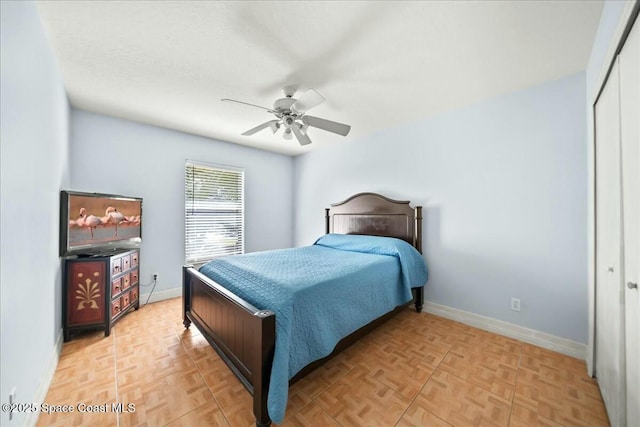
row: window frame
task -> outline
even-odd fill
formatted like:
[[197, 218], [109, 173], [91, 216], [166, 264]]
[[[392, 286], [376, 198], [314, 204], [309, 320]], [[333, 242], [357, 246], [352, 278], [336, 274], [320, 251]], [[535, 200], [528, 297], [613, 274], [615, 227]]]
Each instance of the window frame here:
[[[187, 159], [185, 162], [184, 173], [184, 259], [186, 264], [199, 265], [219, 257], [245, 253], [245, 172], [243, 168], [233, 166], [204, 162]], [[189, 244], [188, 237], [195, 233], [190, 233], [188, 223], [190, 219], [199, 215], [193, 212], [198, 210], [193, 208], [193, 204], [196, 198], [187, 199], [187, 188], [189, 172], [189, 167], [198, 167], [226, 173], [235, 173], [239, 175], [240, 183], [240, 194], [239, 221], [240, 227], [239, 248], [228, 253], [222, 253], [212, 256], [206, 255], [206, 253], [196, 253], [188, 254], [188, 248]], [[215, 212], [210, 212], [207, 214], [218, 214]], [[192, 203], [191, 210], [188, 203]], [[239, 187], [231, 187], [236, 189]], [[204, 215], [201, 211], [200, 215]]]

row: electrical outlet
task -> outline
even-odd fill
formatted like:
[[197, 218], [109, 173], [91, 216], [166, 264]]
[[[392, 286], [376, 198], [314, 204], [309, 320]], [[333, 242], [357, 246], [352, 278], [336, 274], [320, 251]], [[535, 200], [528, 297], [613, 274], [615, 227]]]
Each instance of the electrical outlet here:
[[159, 273], [155, 272], [157, 273], [153, 273], [153, 280], [156, 281], [157, 281], [159, 277]]
[[521, 311], [521, 306], [520, 299], [511, 297], [511, 310], [519, 312]]
[[11, 408], [16, 401], [16, 387], [13, 387], [9, 395], [9, 404], [10, 408], [9, 415], [9, 421], [11, 421], [13, 417], [13, 412], [11, 409]]

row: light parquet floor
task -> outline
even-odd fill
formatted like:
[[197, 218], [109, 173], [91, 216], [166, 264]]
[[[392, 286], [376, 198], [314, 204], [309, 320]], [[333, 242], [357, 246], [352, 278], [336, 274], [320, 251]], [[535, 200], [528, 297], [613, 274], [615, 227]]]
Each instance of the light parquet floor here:
[[[607, 417], [596, 381], [587, 376], [584, 362], [561, 354], [435, 316], [407, 309], [290, 388], [287, 415], [282, 426], [513, 426], [609, 426]], [[181, 299], [177, 298], [149, 305], [125, 316], [113, 329], [110, 338], [98, 332], [81, 335], [64, 344], [59, 363], [45, 401], [49, 404], [87, 405], [135, 404], [135, 412], [73, 413], [40, 414], [37, 426], [254, 426], [251, 397], [194, 326], [187, 330], [182, 326]]]

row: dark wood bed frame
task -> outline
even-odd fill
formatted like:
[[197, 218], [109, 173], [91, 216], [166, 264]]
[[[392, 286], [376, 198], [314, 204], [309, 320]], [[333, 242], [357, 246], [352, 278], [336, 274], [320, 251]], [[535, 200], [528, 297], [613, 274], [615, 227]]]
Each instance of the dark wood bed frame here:
[[[199, 272], [191, 266], [183, 266], [183, 322], [186, 328], [193, 322], [241, 382], [253, 396], [253, 409], [257, 426], [269, 426], [271, 422], [267, 409], [267, 402], [270, 376], [275, 345], [275, 314], [268, 310], [260, 310]], [[325, 233], [377, 235], [400, 238], [411, 244], [422, 253], [422, 207], [411, 208], [408, 201], [396, 201], [374, 193], [359, 193], [325, 210]], [[399, 307], [368, 324], [340, 341], [333, 352], [325, 358], [311, 363], [290, 380], [290, 385], [356, 341], [364, 334], [380, 324], [404, 307]], [[423, 287], [413, 289], [415, 308], [420, 313], [423, 303]]]

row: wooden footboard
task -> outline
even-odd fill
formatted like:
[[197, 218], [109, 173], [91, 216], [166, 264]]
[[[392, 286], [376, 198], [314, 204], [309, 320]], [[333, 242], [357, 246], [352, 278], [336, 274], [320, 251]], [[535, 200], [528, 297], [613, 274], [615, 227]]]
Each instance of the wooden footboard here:
[[186, 328], [193, 322], [229, 367], [253, 396], [254, 400], [253, 409], [257, 426], [267, 426], [271, 423], [267, 409], [268, 388], [275, 345], [275, 314], [270, 311], [258, 309], [235, 295], [220, 285], [200, 273], [191, 266], [183, 266], [183, 321]]

